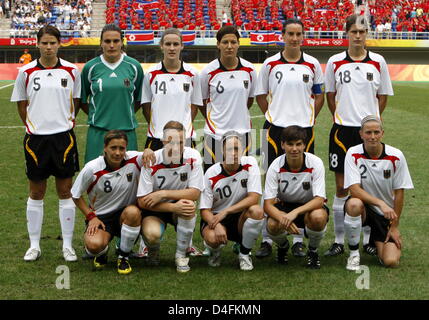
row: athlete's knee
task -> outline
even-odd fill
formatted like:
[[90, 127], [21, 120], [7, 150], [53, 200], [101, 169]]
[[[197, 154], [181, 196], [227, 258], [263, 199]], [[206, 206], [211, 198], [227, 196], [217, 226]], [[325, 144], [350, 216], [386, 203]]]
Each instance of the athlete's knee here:
[[249, 215], [249, 217], [255, 220], [262, 220], [264, 217], [264, 212], [262, 208], [258, 205], [254, 205], [250, 207], [248, 211]]
[[215, 249], [219, 247], [220, 243], [217, 241], [215, 236], [214, 233], [214, 232], [207, 231], [209, 232], [205, 232], [204, 236], [204, 240], [207, 245], [211, 248]]
[[363, 214], [364, 210], [364, 206], [363, 202], [359, 199], [355, 198], [352, 198], [347, 201], [346, 206], [345, 208], [348, 215], [353, 216], [359, 216]]
[[383, 265], [387, 268], [395, 268], [399, 266], [399, 258], [391, 257], [385, 257], [382, 259]]
[[85, 240], [85, 246], [88, 251], [93, 254], [96, 255], [105, 249], [107, 245], [101, 238], [97, 237], [90, 237]]
[[311, 212], [308, 217], [308, 225], [311, 229], [315, 231], [319, 231], [323, 230], [326, 225], [327, 221], [327, 214], [325, 210], [323, 209], [319, 209]]
[[267, 230], [269, 234], [273, 235], [277, 235], [281, 233], [282, 233], [283, 230], [281, 230], [279, 223], [275, 220], [271, 218], [268, 218], [267, 223]]
[[146, 243], [150, 245], [151, 244], [155, 244], [159, 243], [161, 236], [161, 231], [159, 226], [157, 227], [156, 227], [152, 225], [150, 226], [143, 226], [143, 235]]
[[131, 205], [126, 207], [122, 213], [123, 224], [124, 223], [131, 226], [139, 226], [141, 223], [141, 212], [139, 208], [133, 205]]

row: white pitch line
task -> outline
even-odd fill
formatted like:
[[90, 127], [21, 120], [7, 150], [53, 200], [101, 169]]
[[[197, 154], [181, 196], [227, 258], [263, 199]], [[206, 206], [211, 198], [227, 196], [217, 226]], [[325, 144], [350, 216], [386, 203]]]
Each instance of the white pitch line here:
[[[0, 129], [23, 129], [26, 127], [24, 126], [0, 126]], [[255, 116], [250, 117], [253, 119], [257, 118], [261, 118], [265, 116], [263, 115], [259, 115]], [[88, 125], [84, 124], [86, 125], [77, 125], [74, 127], [88, 127]], [[147, 123], [137, 123], [142, 126], [147, 126]], [[205, 120], [196, 120], [193, 122], [205, 122]]]
[[0, 87], [0, 91], [1, 90], [3, 89], [11, 86], [15, 84], [14, 83], [10, 83], [10, 84]]

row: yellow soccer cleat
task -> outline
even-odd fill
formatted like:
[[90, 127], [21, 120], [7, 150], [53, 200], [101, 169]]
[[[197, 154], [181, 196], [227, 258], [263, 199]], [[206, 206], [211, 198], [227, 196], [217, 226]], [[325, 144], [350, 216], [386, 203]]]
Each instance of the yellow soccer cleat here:
[[117, 263], [117, 270], [119, 274], [124, 275], [131, 273], [132, 269], [129, 262], [128, 258], [124, 257], [120, 257], [122, 258], [118, 258]]

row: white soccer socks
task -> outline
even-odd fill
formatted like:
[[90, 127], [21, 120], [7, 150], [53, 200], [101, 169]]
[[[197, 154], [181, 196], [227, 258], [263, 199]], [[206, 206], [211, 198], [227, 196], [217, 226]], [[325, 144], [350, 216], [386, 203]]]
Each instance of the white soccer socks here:
[[[265, 219], [260, 220], [256, 220], [251, 218], [247, 218], [249, 219], [246, 219], [243, 225], [242, 236], [242, 245], [248, 250], [247, 255], [253, 247], [261, 231], [263, 224], [263, 220]], [[241, 248], [240, 251], [242, 251]]]
[[271, 247], [273, 242], [268, 233], [267, 228], [267, 218], [266, 216], [263, 220], [262, 231], [262, 242], [266, 242], [270, 244]]
[[189, 246], [191, 242], [196, 221], [195, 215], [192, 219], [187, 220], [180, 217], [177, 218], [176, 252], [175, 258], [186, 258], [186, 251]]
[[304, 229], [302, 228], [298, 228], [300, 232], [300, 234], [296, 235], [298, 234], [293, 234], [293, 244], [298, 243], [303, 243], [304, 233]]
[[340, 198], [335, 195], [334, 198], [333, 205], [334, 225], [335, 239], [335, 243], [342, 244], [344, 244], [344, 207], [345, 203], [348, 198], [348, 196]]
[[141, 226], [134, 227], [124, 224], [122, 224], [121, 233], [120, 250], [122, 254], [128, 255], [131, 251], [140, 233]]
[[72, 243], [75, 221], [75, 205], [72, 199], [71, 198], [67, 199], [59, 199], [59, 217], [61, 226], [63, 241], [63, 249], [68, 248], [72, 248]]
[[350, 216], [346, 213], [344, 221], [345, 234], [348, 240], [349, 247], [351, 256], [358, 255], [359, 255], [359, 248], [360, 236], [362, 229], [362, 225], [361, 216], [354, 217]]
[[34, 200], [28, 197], [26, 213], [27, 219], [27, 227], [30, 240], [30, 247], [36, 249], [40, 251], [40, 242], [41, 232], [43, 220], [44, 210], [43, 212], [44, 204], [43, 200]]
[[309, 250], [313, 251], [317, 251], [324, 236], [326, 232], [327, 227], [325, 225], [325, 228], [321, 231], [316, 231], [309, 229], [306, 225], [305, 230], [305, 231], [309, 239]]
[[364, 246], [369, 244], [371, 231], [371, 227], [369, 226], [364, 226], [362, 227], [363, 235], [363, 244]]
[[286, 232], [284, 232], [278, 235], [273, 235], [269, 233], [268, 234], [269, 236], [272, 240], [274, 242], [281, 248], [283, 248], [286, 246], [287, 246], [288, 241], [287, 238], [288, 233]]

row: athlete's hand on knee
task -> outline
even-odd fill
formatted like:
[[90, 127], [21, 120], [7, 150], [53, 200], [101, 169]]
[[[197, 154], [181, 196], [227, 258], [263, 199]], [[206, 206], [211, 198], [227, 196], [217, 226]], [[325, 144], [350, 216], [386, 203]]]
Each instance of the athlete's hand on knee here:
[[219, 223], [215, 228], [214, 230], [215, 232], [215, 237], [217, 242], [221, 244], [226, 244], [227, 242], [227, 236], [226, 232], [224, 228], [223, 229]]
[[400, 232], [398, 228], [390, 228], [384, 242], [385, 244], [388, 243], [389, 239], [392, 239], [399, 250], [401, 250], [402, 246], [402, 238]]
[[195, 209], [196, 209], [194, 201], [185, 199], [181, 199], [175, 203], [176, 210], [175, 211], [179, 216], [188, 217], [192, 217], [195, 213]]
[[296, 224], [292, 222], [288, 228], [287, 227], [287, 232], [290, 234], [298, 234], [296, 235], [300, 234], [300, 232], [296, 225], [294, 225]]
[[92, 219], [91, 219], [88, 224], [87, 233], [90, 236], [92, 236], [96, 234], [100, 226], [101, 226], [104, 231], [105, 231], [105, 226], [103, 222], [96, 217]]
[[210, 229], [214, 229], [218, 223], [224, 219], [227, 215], [227, 213], [223, 211], [221, 211], [213, 216], [212, 220], [210, 221], [209, 226]]
[[291, 212], [290, 213], [284, 214], [281, 217], [279, 223], [283, 230], [284, 229], [289, 229], [291, 224], [292, 224], [295, 219], [297, 215], [295, 213]]
[[149, 168], [150, 166], [156, 162], [156, 159], [154, 151], [148, 148], [146, 149], [145, 149], [142, 156], [143, 164], [145, 168]]

